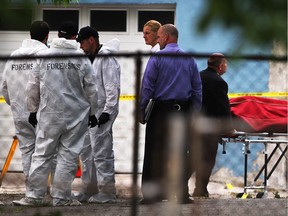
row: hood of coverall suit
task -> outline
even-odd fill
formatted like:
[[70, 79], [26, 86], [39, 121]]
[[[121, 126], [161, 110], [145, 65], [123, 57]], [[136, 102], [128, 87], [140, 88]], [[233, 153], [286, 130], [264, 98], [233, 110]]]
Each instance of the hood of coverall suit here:
[[[102, 58], [98, 58], [96, 57], [93, 63], [94, 73], [96, 80], [97, 87], [98, 91], [98, 104], [99, 110], [97, 111], [98, 115], [103, 112], [109, 113], [110, 114], [117, 113], [119, 109], [120, 85], [120, 75], [121, 71], [119, 63], [115, 57], [107, 57], [110, 59], [107, 61], [103, 61]], [[116, 37], [103, 45], [99, 51], [99, 54], [106, 54], [113, 53], [119, 51], [120, 47], [120, 42]], [[111, 76], [108, 75], [106, 80], [105, 89], [102, 82], [104, 73], [111, 74]], [[101, 65], [101, 67], [98, 66]], [[108, 71], [111, 70], [111, 72]]]
[[[25, 56], [32, 56], [43, 50], [48, 49], [48, 47], [43, 43], [37, 40], [31, 39], [27, 39], [23, 40], [21, 47], [13, 52], [12, 52], [11, 56], [20, 56], [18, 55]], [[26, 61], [25, 59], [24, 61]]]

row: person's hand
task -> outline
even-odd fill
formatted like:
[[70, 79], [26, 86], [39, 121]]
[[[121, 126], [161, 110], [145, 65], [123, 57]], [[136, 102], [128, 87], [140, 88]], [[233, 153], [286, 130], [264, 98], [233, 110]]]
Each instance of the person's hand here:
[[222, 135], [228, 138], [237, 138], [238, 136], [236, 133], [238, 132], [234, 129], [229, 131], [228, 131]]
[[28, 120], [29, 123], [35, 128], [38, 122], [37, 119], [36, 114], [37, 116], [37, 112], [33, 112], [35, 113], [30, 113]]
[[141, 115], [139, 121], [139, 123], [144, 124], [146, 123], [144, 119], [144, 117], [145, 116]]
[[110, 120], [110, 115], [107, 113], [103, 112], [99, 117], [98, 122], [98, 127], [100, 127], [100, 125], [104, 124]]
[[93, 116], [89, 116], [89, 119], [88, 126], [91, 128], [95, 127], [98, 123], [97, 119], [95, 115], [91, 115]]

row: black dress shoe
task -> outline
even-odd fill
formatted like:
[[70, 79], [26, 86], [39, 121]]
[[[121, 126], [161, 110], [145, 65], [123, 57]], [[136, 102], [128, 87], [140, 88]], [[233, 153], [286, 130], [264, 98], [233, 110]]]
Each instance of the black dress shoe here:
[[181, 199], [178, 199], [177, 202], [179, 204], [190, 204], [194, 203], [194, 199], [187, 196], [186, 198], [186, 196]]
[[142, 205], [147, 205], [155, 203], [151, 200], [149, 199], [141, 199], [139, 203]]
[[145, 196], [141, 201], [140, 199], [140, 204], [146, 205], [155, 203], [160, 202], [162, 202], [164, 200], [168, 200], [165, 196], [161, 195], [160, 195], [153, 197], [149, 198], [145, 198]]
[[208, 191], [194, 191], [193, 195], [191, 196], [196, 197], [198, 197], [209, 198], [209, 194]]
[[149, 205], [153, 204], [157, 202], [161, 202], [162, 200], [148, 198], [144, 198], [140, 200], [140, 204], [143, 205]]

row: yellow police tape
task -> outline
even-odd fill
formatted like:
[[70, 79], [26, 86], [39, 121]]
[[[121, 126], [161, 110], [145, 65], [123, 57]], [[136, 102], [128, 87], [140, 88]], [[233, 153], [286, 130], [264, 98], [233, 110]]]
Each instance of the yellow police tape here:
[[288, 92], [256, 92], [252, 93], [229, 93], [228, 96], [229, 98], [233, 98], [243, 96], [253, 96], [270, 97], [285, 97], [287, 98], [288, 96]]
[[[266, 97], [279, 98], [283, 98], [287, 99], [288, 95], [288, 92], [251, 92], [247, 93], [229, 93], [228, 96], [229, 98], [233, 98], [243, 96], [257, 96]], [[124, 101], [128, 101], [135, 100], [136, 96], [134, 95], [121, 95], [120, 98], [120, 100]], [[0, 96], [0, 103], [4, 103], [5, 101], [4, 97], [2, 96]]]
[[[233, 98], [243, 96], [254, 96], [269, 97], [286, 98], [286, 100], [288, 96], [288, 92], [252, 92], [254, 93], [248, 92], [250, 93], [229, 93], [228, 96], [229, 98]], [[120, 98], [120, 100], [135, 100], [136, 95], [121, 95]]]

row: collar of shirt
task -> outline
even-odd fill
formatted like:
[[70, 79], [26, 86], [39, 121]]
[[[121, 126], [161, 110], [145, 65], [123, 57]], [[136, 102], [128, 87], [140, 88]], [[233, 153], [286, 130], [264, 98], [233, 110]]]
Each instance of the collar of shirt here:
[[160, 51], [160, 46], [157, 42], [157, 44], [151, 48], [151, 52], [154, 53]]
[[175, 49], [179, 49], [179, 47], [177, 43], [168, 43], [170, 44], [166, 44], [165, 48], [159, 51], [163, 51], [163, 52], [167, 51], [171, 51]]

